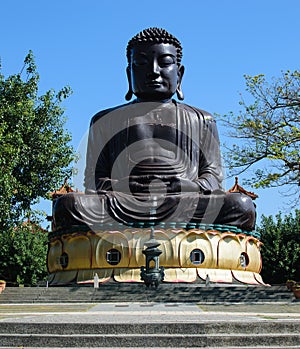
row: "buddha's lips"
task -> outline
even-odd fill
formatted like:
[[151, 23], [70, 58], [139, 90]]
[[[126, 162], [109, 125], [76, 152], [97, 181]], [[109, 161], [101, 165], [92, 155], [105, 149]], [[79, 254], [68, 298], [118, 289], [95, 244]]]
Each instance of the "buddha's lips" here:
[[161, 82], [154, 80], [150, 80], [152, 81], [147, 81], [146, 84], [147, 86], [152, 87], [159, 87], [163, 84]]

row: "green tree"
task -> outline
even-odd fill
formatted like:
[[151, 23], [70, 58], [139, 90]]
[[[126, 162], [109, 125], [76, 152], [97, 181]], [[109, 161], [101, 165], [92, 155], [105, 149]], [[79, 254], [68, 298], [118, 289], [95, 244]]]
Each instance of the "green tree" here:
[[31, 50], [24, 60], [24, 67], [20, 73], [5, 78], [0, 69], [0, 259], [0, 277], [10, 282], [23, 283], [32, 285], [46, 276], [47, 232], [40, 228], [36, 215], [32, 208], [41, 198], [48, 198], [48, 193], [59, 186], [65, 178], [71, 175], [71, 163], [74, 159], [74, 150], [70, 144], [71, 136], [64, 128], [65, 121], [63, 109], [60, 104], [70, 95], [71, 91], [69, 87], [65, 87], [56, 93], [53, 89], [40, 96], [38, 90], [39, 77]]
[[47, 249], [48, 232], [41, 228], [39, 224], [28, 221], [4, 232], [0, 234], [0, 254], [1, 258], [0, 269], [0, 279], [4, 279], [13, 284], [36, 285], [38, 281], [44, 280], [47, 275], [46, 261]]
[[300, 177], [300, 71], [288, 71], [283, 73], [280, 77], [268, 83], [264, 75], [250, 76], [245, 76], [246, 84], [246, 90], [250, 93], [253, 103], [248, 105], [242, 97], [240, 104], [243, 108], [238, 115], [231, 113], [221, 118], [223, 122], [233, 130], [229, 135], [244, 141], [239, 144], [235, 144], [227, 151], [226, 160], [232, 175], [240, 174], [252, 167], [255, 176], [246, 182], [256, 188], [275, 187], [289, 185], [293, 193], [299, 193]]
[[263, 244], [261, 252], [262, 256], [263, 266], [261, 274], [265, 283], [276, 284], [284, 283], [289, 279], [300, 281], [300, 210], [296, 210], [294, 215], [291, 213], [283, 217], [281, 213], [275, 216], [276, 220], [274, 220], [272, 216], [267, 217], [262, 215], [262, 220], [260, 225], [257, 230], [261, 235], [261, 240]]
[[1, 232], [7, 231], [26, 216], [30, 215], [31, 205], [37, 203], [40, 198], [46, 198], [48, 192], [62, 183], [64, 178], [70, 176], [71, 171], [70, 164], [74, 158], [74, 152], [69, 143], [71, 138], [64, 128], [65, 120], [63, 116], [64, 112], [60, 103], [71, 94], [70, 87], [65, 87], [56, 94], [52, 89], [38, 97], [38, 88], [39, 76], [37, 72], [33, 55], [31, 51], [26, 57], [22, 71], [5, 79], [0, 70], [0, 200], [0, 226]]

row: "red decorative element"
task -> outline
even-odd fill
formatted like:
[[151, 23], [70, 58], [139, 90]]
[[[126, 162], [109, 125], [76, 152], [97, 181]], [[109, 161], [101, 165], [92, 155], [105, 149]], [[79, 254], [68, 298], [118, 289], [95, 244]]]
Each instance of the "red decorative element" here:
[[227, 191], [231, 193], [233, 192], [242, 193], [250, 197], [251, 197], [252, 200], [256, 200], [254, 199], [258, 198], [258, 195], [252, 192], [250, 192], [246, 190], [238, 184], [238, 177], [235, 177], [235, 182], [234, 186], [230, 189]]
[[73, 190], [71, 186], [67, 183], [68, 178], [65, 178], [63, 185], [57, 190], [54, 191], [50, 193], [49, 194], [52, 199], [54, 199], [60, 196], [64, 195], [68, 193], [74, 192], [84, 194], [77, 190]]

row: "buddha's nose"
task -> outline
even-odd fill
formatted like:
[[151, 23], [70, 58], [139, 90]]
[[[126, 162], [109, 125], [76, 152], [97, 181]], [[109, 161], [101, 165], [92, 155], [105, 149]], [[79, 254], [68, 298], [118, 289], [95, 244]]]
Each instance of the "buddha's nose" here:
[[147, 74], [152, 75], [160, 75], [160, 68], [158, 63], [156, 59], [152, 59], [154, 60], [150, 63], [149, 69], [149, 73]]

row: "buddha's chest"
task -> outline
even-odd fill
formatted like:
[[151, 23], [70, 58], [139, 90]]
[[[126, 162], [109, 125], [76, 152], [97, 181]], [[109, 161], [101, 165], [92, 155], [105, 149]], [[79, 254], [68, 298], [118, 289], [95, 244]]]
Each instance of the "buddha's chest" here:
[[129, 120], [129, 125], [127, 135], [127, 142], [130, 144], [144, 140], [144, 141], [148, 140], [148, 142], [158, 142], [161, 140], [175, 144], [177, 143], [177, 137], [178, 133], [176, 116], [172, 113], [164, 113], [163, 115], [155, 113], [148, 115], [135, 117]]

